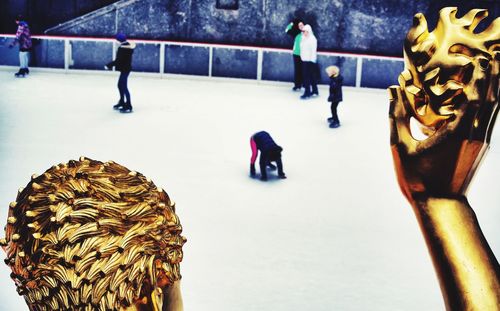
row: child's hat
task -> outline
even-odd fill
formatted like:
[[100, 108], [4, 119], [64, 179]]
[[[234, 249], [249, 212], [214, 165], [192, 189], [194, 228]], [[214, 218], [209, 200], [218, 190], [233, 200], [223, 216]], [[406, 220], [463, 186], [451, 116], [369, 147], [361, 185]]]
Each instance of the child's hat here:
[[118, 33], [116, 36], [116, 40], [120, 42], [124, 42], [128, 39], [126, 39], [126, 35], [122, 33]]

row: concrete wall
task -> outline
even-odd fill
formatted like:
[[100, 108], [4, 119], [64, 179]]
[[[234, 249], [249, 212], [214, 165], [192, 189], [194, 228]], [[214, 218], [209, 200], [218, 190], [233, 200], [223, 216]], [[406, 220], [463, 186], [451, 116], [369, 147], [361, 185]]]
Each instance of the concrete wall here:
[[[423, 12], [427, 17], [430, 26], [435, 27], [439, 9], [445, 6], [458, 6], [460, 16], [470, 9], [479, 7], [489, 9], [490, 15], [489, 21], [500, 15], [500, 0], [356, 0], [313, 0], [309, 1], [297, 0], [248, 0], [244, 1], [228, 0], [89, 0], [84, 1], [70, 0], [48, 0], [44, 1], [26, 0], [0, 0], [0, 20], [9, 27], [2, 26], [3, 33], [14, 32], [15, 28], [11, 20], [13, 12], [23, 12], [27, 13], [35, 33], [40, 33], [40, 25], [49, 28], [48, 34], [100, 37], [112, 37], [120, 30], [133, 38], [170, 40], [290, 48], [292, 44], [291, 38], [284, 33], [285, 26], [295, 17], [303, 18], [307, 23], [311, 24], [317, 37], [320, 50], [392, 56], [401, 56], [403, 39], [412, 22], [413, 15], [418, 12]], [[91, 9], [101, 8], [83, 16], [76, 17]], [[57, 26], [63, 19], [67, 22]]]
[[0, 0], [0, 33], [11, 33], [15, 31], [16, 27], [14, 20], [17, 15], [21, 14], [30, 22], [30, 26], [33, 32], [40, 34], [46, 29], [93, 11], [117, 1], [115, 0], [45, 0], [41, 1], [37, 0]]

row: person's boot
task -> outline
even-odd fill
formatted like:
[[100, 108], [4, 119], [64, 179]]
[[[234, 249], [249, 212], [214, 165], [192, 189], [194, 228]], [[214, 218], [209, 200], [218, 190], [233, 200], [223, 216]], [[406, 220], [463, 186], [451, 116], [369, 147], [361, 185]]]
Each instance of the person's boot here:
[[278, 168], [276, 166], [271, 163], [269, 163], [268, 162], [267, 167], [269, 167], [270, 170], [274, 171]]
[[124, 104], [125, 105], [118, 110], [122, 113], [131, 113], [132, 111], [132, 107], [130, 102], [128, 102]]
[[122, 108], [122, 106], [123, 108], [125, 104], [121, 99], [117, 104], [113, 106], [113, 109], [118, 110]]
[[24, 77], [25, 75], [25, 70], [24, 68], [20, 68], [18, 72], [16, 73], [15, 74], [16, 77]]
[[311, 97], [311, 93], [305, 93], [301, 96], [299, 97], [302, 99], [307, 99]]
[[25, 70], [25, 74], [28, 74], [29, 76], [29, 68], [24, 68]]
[[334, 119], [333, 117], [330, 117], [326, 120], [330, 123], [332, 123]]
[[256, 175], [256, 171], [255, 166], [254, 164], [250, 164], [250, 175], [251, 177], [255, 177]]
[[336, 128], [340, 127], [340, 123], [339, 122], [335, 122], [335, 121], [331, 123], [330, 123], [329, 127], [332, 128]]

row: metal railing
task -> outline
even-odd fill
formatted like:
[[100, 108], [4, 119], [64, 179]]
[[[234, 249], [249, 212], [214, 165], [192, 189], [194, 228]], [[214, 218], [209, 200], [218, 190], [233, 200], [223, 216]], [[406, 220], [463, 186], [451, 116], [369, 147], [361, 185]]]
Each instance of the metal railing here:
[[[208, 60], [208, 77], [213, 77], [213, 61], [214, 49], [248, 50], [257, 52], [257, 73], [256, 80], [262, 80], [264, 52], [287, 53], [291, 54], [292, 50], [290, 49], [250, 46], [193, 42], [185, 42], [165, 40], [157, 40], [131, 39], [130, 41], [140, 44], [148, 44], [159, 45], [159, 74], [166, 74], [165, 61], [166, 56], [165, 49], [166, 46], [183, 46], [208, 48], [209, 55]], [[77, 37], [37, 35], [32, 37], [33, 39], [44, 40], [56, 40], [64, 42], [64, 70], [69, 71], [74, 63], [73, 56], [73, 47], [71, 43], [75, 41], [105, 42], [109, 42], [113, 44], [112, 55], [109, 56], [113, 60], [118, 44], [115, 39], [111, 38]], [[404, 58], [396, 57], [356, 54], [322, 51], [318, 51], [318, 55], [349, 58], [356, 60], [355, 83], [355, 87], [361, 87], [362, 76], [363, 72], [363, 61], [373, 59], [391, 61], [402, 62]], [[6, 34], [0, 34], [0, 38], [14, 38], [14, 35]]]

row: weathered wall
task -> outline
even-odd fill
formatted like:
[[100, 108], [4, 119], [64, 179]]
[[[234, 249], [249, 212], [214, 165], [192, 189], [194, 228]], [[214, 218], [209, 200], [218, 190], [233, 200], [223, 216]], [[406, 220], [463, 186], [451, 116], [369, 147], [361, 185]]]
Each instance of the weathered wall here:
[[15, 31], [16, 27], [14, 20], [18, 14], [24, 15], [30, 23], [31, 30], [35, 33], [42, 33], [46, 29], [93, 11], [117, 1], [115, 0], [45, 0], [41, 1], [33, 0], [0, 0], [0, 33], [11, 33]]
[[[123, 31], [133, 38], [175, 40], [290, 48], [292, 41], [284, 32], [285, 25], [295, 17], [300, 17], [313, 26], [321, 50], [395, 56], [401, 56], [403, 39], [412, 22], [413, 15], [417, 12], [423, 12], [428, 19], [430, 28], [435, 26], [439, 9], [446, 6], [458, 6], [460, 16], [470, 9], [478, 7], [487, 8], [490, 12], [489, 21], [500, 15], [500, 0], [480, 0], [476, 1], [462, 0], [315, 0], [308, 1], [298, 0], [193, 0], [121, 0], [110, 6], [103, 8], [81, 18], [74, 19], [49, 30], [48, 34], [102, 37], [111, 37], [118, 31]], [[10, 12], [24, 8], [30, 11], [32, 17], [43, 21], [43, 25], [56, 25], [55, 21], [87, 8], [113, 2], [109, 0], [94, 1], [58, 0], [37, 1], [31, 0], [1, 1], [1, 9], [6, 8]], [[231, 9], [224, 9], [220, 6], [225, 5]]]

